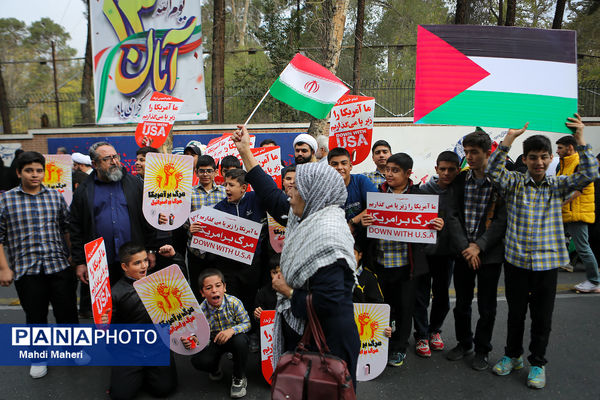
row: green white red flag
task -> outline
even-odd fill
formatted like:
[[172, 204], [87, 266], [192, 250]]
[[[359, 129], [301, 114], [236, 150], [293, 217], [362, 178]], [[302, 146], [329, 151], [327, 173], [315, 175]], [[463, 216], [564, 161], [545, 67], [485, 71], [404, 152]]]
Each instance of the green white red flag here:
[[508, 27], [453, 25], [427, 25], [418, 27], [414, 123], [422, 124], [475, 125], [494, 127], [520, 127], [530, 121], [529, 129], [553, 132], [572, 133], [565, 125], [566, 118], [577, 112], [577, 90], [576, 35], [575, 31]]
[[306, 112], [317, 118], [325, 118], [336, 103], [349, 89], [336, 76], [323, 66], [298, 53], [294, 57], [271, 87], [270, 92], [273, 97], [298, 110]]

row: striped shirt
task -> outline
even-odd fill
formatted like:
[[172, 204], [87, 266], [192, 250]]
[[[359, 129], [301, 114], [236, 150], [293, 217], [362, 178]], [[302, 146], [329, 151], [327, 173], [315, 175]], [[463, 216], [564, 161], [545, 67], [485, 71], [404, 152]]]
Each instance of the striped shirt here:
[[505, 170], [505, 164], [509, 147], [501, 145], [490, 157], [486, 173], [499, 188], [507, 203], [507, 228], [505, 240], [505, 257], [508, 262], [518, 267], [535, 271], [542, 271], [554, 269], [569, 262], [562, 222], [562, 201], [572, 191], [582, 187], [598, 178], [598, 163], [592, 154], [590, 145], [576, 147], [580, 157], [580, 167], [578, 172], [567, 176], [547, 176], [537, 185], [528, 172], [524, 173]]
[[364, 173], [364, 175], [368, 177], [375, 186], [377, 187], [386, 181], [385, 177], [382, 173], [377, 170], [373, 172]]
[[69, 214], [67, 205], [62, 195], [57, 190], [49, 189], [42, 185], [40, 192], [34, 195], [24, 192], [21, 186], [12, 189], [0, 195], [0, 241], [3, 245], [8, 261], [15, 273], [15, 281], [25, 275], [53, 274], [61, 271], [69, 267], [68, 259], [69, 253], [63, 236], [67, 231]]
[[[192, 193], [191, 204], [191, 212], [197, 211], [203, 206], [207, 206], [212, 207], [218, 203], [226, 197], [225, 187], [215, 184], [213, 181], [213, 187], [210, 191], [206, 191], [202, 185], [199, 185], [195, 187]], [[197, 257], [201, 256], [205, 252], [198, 249], [190, 247], [192, 235], [189, 231], [189, 222], [184, 226], [188, 231], [188, 242], [187, 246], [189, 251]]]
[[221, 306], [217, 308], [212, 307], [206, 299], [200, 304], [200, 309], [204, 314], [210, 326], [211, 338], [220, 332], [232, 328], [236, 334], [250, 331], [251, 326], [251, 322], [248, 314], [244, 308], [242, 302], [237, 298], [233, 296], [225, 294]]
[[[378, 257], [377, 261], [386, 268], [396, 268], [405, 266], [409, 264], [408, 253], [408, 244], [404, 242], [395, 241], [379, 239], [377, 244], [378, 252]], [[387, 193], [393, 193], [392, 187], [387, 187]], [[407, 193], [409, 186], [408, 184], [403, 192], [403, 193]]]
[[469, 170], [465, 181], [464, 194], [465, 226], [468, 240], [474, 243], [477, 239], [477, 232], [481, 219], [484, 215], [492, 190], [492, 185], [490, 180], [486, 177], [482, 181], [478, 182], [474, 175], [472, 170]]

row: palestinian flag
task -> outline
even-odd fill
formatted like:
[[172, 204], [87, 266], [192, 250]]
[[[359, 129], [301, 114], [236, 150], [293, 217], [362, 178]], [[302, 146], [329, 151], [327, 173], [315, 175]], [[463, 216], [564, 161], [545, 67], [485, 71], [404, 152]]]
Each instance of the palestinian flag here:
[[577, 111], [576, 31], [488, 26], [448, 25], [426, 25], [418, 27], [414, 122], [421, 124], [478, 125], [491, 127], [518, 128], [530, 121], [529, 129], [550, 132], [572, 133], [565, 125], [566, 119]]
[[294, 57], [271, 87], [270, 92], [272, 96], [298, 110], [306, 112], [319, 119], [325, 118], [336, 103], [349, 89], [332, 73], [326, 68], [298, 53]]

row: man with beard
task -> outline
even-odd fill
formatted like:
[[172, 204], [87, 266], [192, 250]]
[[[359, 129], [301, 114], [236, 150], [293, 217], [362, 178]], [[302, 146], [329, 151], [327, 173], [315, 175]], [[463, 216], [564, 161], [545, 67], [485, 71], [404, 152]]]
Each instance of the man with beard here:
[[316, 139], [312, 136], [308, 134], [299, 134], [294, 140], [293, 144], [295, 155], [295, 164], [302, 164], [310, 162], [316, 162], [316, 153], [318, 146]]
[[[82, 282], [88, 284], [88, 278], [84, 248], [85, 244], [100, 237], [104, 238], [109, 268], [109, 278], [112, 285], [122, 276], [117, 249], [126, 242], [144, 243], [149, 249], [157, 246], [154, 229], [145, 221], [142, 211], [142, 199], [143, 187], [141, 181], [127, 172], [120, 162], [120, 156], [108, 142], [97, 142], [90, 147], [89, 151], [94, 171], [78, 188], [74, 194], [71, 206], [71, 218], [70, 229], [72, 248], [72, 262], [76, 265], [77, 275]], [[148, 256], [151, 269], [155, 262], [155, 254], [151, 252]]]

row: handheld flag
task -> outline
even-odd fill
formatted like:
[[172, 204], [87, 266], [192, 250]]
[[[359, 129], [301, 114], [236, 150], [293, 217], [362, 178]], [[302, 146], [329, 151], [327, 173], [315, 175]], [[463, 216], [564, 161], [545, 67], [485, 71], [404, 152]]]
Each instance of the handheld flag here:
[[507, 27], [454, 25], [427, 25], [418, 27], [414, 123], [424, 124], [477, 125], [492, 127], [518, 127], [529, 121], [529, 129], [552, 132], [571, 133], [564, 123], [567, 118], [577, 111], [576, 35], [574, 31]]
[[336, 103], [349, 89], [336, 76], [323, 66], [298, 53], [294, 57], [271, 87], [270, 92], [273, 97], [298, 110], [306, 112], [317, 118], [324, 119]]

